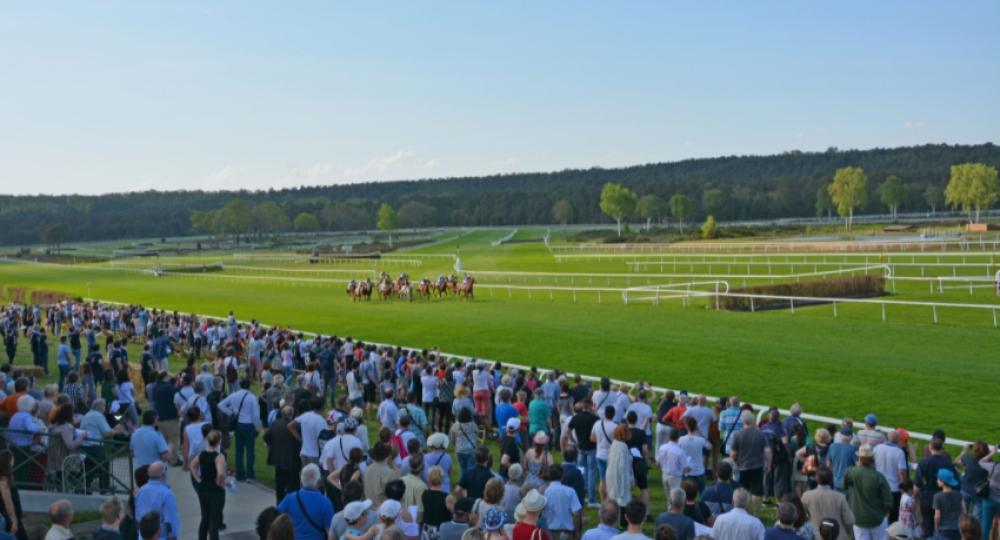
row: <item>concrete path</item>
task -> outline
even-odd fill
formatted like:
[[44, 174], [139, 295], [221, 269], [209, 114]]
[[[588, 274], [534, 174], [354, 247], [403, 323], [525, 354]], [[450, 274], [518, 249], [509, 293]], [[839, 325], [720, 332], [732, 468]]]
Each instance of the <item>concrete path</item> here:
[[[273, 491], [257, 483], [238, 482], [236, 492], [227, 489], [224, 517], [227, 529], [220, 534], [224, 537], [235, 539], [256, 538], [255, 527], [257, 516], [265, 508], [275, 504], [275, 496]], [[200, 520], [200, 508], [196, 494], [190, 480], [190, 475], [178, 467], [170, 467], [168, 481], [176, 499], [181, 522], [181, 534], [178, 540], [197, 540]]]

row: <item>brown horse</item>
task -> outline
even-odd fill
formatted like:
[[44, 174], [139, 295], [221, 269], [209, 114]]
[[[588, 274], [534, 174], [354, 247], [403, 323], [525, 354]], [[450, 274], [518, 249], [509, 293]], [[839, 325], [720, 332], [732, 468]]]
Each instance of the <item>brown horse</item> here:
[[381, 279], [378, 285], [378, 291], [380, 299], [384, 301], [389, 299], [393, 292], [393, 285], [391, 280], [385, 279]]
[[352, 301], [357, 302], [370, 300], [371, 292], [371, 282], [366, 280], [354, 283], [352, 281], [353, 288], [351, 287], [348, 289], [352, 296]]
[[456, 276], [453, 274], [449, 276], [449, 277], [446, 283], [448, 291], [452, 293], [457, 295], [459, 293], [459, 289], [458, 282]]
[[432, 285], [430, 280], [424, 277], [419, 283], [417, 290], [418, 294], [422, 297], [429, 300], [431, 295], [431, 291]]
[[463, 282], [459, 290], [460, 297], [466, 300], [470, 300], [471, 301], [474, 297], [473, 291], [475, 280], [472, 276], [467, 276]]
[[432, 288], [439, 298], [447, 295], [448, 291], [448, 284], [447, 279], [443, 276], [439, 276], [437, 283], [432, 284]]

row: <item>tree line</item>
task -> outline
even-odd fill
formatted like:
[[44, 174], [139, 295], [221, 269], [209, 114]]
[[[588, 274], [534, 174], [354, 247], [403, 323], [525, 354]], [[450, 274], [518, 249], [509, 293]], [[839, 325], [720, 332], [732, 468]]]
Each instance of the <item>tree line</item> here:
[[840, 168], [859, 167], [866, 177], [864, 198], [851, 207], [856, 214], [886, 211], [883, 196], [895, 202], [890, 211], [935, 211], [950, 203], [945, 193], [953, 165], [976, 163], [989, 167], [1000, 167], [1000, 147], [990, 143], [978, 145], [928, 145], [888, 149], [840, 150], [833, 148], [823, 152], [789, 152], [768, 156], [730, 156], [613, 168], [593, 168], [552, 172], [309, 187], [277, 190], [226, 192], [186, 191], [152, 191], [86, 196], [0, 196], [0, 243], [11, 245], [42, 243], [47, 229], [65, 242], [218, 233], [244, 238], [294, 230], [368, 230], [376, 228], [382, 203], [396, 211], [399, 227], [452, 226], [499, 226], [553, 223], [606, 223], [618, 220], [603, 211], [600, 202], [605, 183], [616, 183], [640, 195], [628, 219], [638, 216], [646, 225], [679, 215], [687, 222], [701, 222], [710, 215], [719, 221], [829, 215], [839, 210], [827, 188]]

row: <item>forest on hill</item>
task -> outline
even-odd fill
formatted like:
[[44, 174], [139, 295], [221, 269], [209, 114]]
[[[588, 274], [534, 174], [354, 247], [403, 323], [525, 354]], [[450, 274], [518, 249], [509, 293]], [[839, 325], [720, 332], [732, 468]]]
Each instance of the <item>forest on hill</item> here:
[[[766, 156], [732, 156], [648, 164], [619, 168], [596, 168], [550, 172], [323, 186], [249, 192], [151, 191], [85, 196], [80, 195], [0, 196], [0, 244], [15, 245], [47, 242], [57, 236], [58, 242], [160, 237], [223, 232], [230, 229], [245, 233], [277, 232], [283, 230], [355, 230], [376, 228], [379, 207], [386, 203], [397, 211], [399, 227], [520, 225], [554, 223], [613, 223], [599, 206], [602, 187], [609, 182], [621, 183], [639, 196], [656, 195], [665, 201], [679, 193], [691, 200], [691, 217], [696, 221], [710, 214], [720, 221], [809, 216], [836, 212], [823, 192], [839, 167], [860, 167], [868, 177], [868, 202], [855, 213], [888, 212], [876, 189], [889, 176], [898, 176], [904, 187], [899, 212], [944, 208], [941, 193], [948, 183], [951, 165], [973, 162], [1000, 167], [1000, 147], [990, 143], [975, 145], [934, 144], [887, 149], [839, 150], [833, 147], [824, 152], [790, 152]], [[668, 220], [669, 211], [658, 217]]]

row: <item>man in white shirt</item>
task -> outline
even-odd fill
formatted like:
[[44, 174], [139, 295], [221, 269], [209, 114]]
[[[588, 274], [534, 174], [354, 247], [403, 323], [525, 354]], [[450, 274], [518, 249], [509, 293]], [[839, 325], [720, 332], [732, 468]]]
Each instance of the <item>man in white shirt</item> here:
[[359, 422], [352, 417], [348, 417], [339, 422], [343, 429], [343, 433], [326, 442], [322, 450], [320, 457], [321, 466], [325, 471], [330, 472], [343, 468], [349, 461], [350, 451], [354, 448], [364, 449], [361, 441], [356, 435]]
[[630, 411], [635, 411], [637, 418], [637, 423], [636, 427], [645, 431], [647, 436], [647, 440], [651, 440], [652, 430], [652, 424], [650, 421], [653, 415], [653, 411], [651, 407], [648, 403], [648, 397], [645, 389], [640, 389], [637, 396], [637, 401], [628, 406], [626, 413]]
[[655, 460], [661, 469], [661, 480], [665, 493], [669, 494], [672, 488], [680, 488], [684, 475], [691, 470], [690, 459], [678, 443], [680, 430], [674, 429], [670, 433], [668, 442], [660, 446], [656, 452]]
[[742, 488], [737, 488], [733, 494], [733, 507], [730, 511], [720, 515], [716, 519], [712, 531], [712, 538], [716, 540], [763, 540], [765, 535], [765, 529], [761, 521], [756, 517], [750, 514], [746, 510], [751, 498], [749, 492]]
[[288, 429], [292, 436], [301, 442], [300, 458], [303, 466], [312, 463], [319, 464], [320, 449], [318, 445], [320, 432], [327, 429], [328, 423], [321, 413], [323, 406], [323, 399], [314, 396], [309, 402], [312, 409], [302, 414], [289, 423]]
[[257, 397], [249, 391], [250, 383], [249, 379], [244, 379], [239, 382], [240, 389], [232, 393], [220, 402], [218, 406], [219, 410], [235, 420], [234, 430], [236, 442], [236, 481], [255, 480], [254, 466], [255, 460], [255, 441], [258, 430], [261, 426], [260, 411]]
[[208, 391], [205, 387], [195, 384], [195, 393], [191, 394], [181, 407], [180, 413], [183, 417], [191, 407], [197, 406], [202, 412], [201, 417], [205, 422], [212, 423], [212, 416], [211, 409], [206, 396]]
[[607, 499], [607, 488], [604, 480], [607, 469], [608, 453], [613, 440], [613, 433], [617, 425], [613, 420], [615, 409], [611, 404], [604, 406], [603, 413], [603, 417], [600, 421], [595, 422], [591, 430], [591, 441], [596, 444], [596, 455], [598, 466], [598, 472], [600, 480], [600, 489], [602, 501]]
[[394, 392], [391, 388], [387, 388], [384, 392], [383, 399], [378, 408], [378, 417], [382, 426], [387, 428], [394, 432], [398, 429], [399, 409], [394, 399]]
[[894, 430], [888, 433], [888, 439], [886, 443], [875, 446], [873, 450], [876, 470], [885, 477], [893, 497], [893, 506], [890, 512], [889, 523], [896, 522], [898, 516], [901, 494], [899, 486], [901, 481], [907, 479], [908, 473], [906, 457], [903, 449], [898, 446], [900, 436], [898, 432]]

